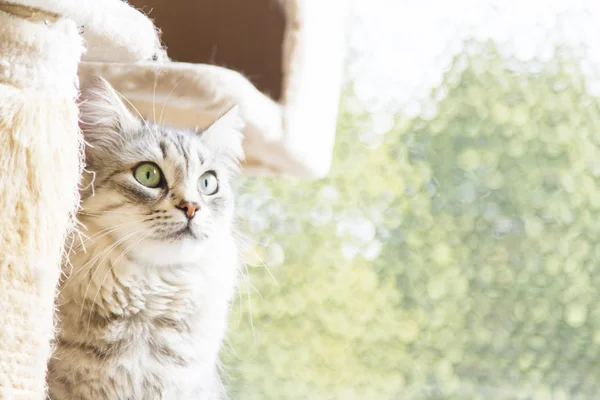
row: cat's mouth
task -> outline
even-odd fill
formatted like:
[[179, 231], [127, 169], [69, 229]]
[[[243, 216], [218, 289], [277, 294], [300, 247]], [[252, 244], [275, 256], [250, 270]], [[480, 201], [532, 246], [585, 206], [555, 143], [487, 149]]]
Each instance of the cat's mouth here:
[[170, 223], [165, 226], [159, 226], [153, 237], [156, 240], [171, 242], [176, 242], [188, 239], [195, 241], [202, 241], [208, 239], [209, 235], [192, 220], [186, 222], [180, 221], [177, 223]]
[[192, 227], [191, 220], [180, 228], [179, 228], [167, 233], [164, 233], [162, 238], [165, 240], [175, 241], [180, 240], [186, 238], [197, 239], [197, 235], [194, 231]]
[[189, 221], [186, 226], [181, 229], [177, 232], [176, 233], [180, 238], [183, 237], [190, 237], [194, 239], [197, 239], [196, 235], [192, 229], [191, 221]]

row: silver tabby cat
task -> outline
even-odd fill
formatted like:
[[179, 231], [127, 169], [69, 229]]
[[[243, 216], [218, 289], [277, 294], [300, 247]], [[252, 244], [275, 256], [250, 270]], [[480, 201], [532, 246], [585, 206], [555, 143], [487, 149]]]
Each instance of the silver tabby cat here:
[[237, 107], [231, 110], [202, 132], [176, 130], [149, 123], [131, 114], [115, 91], [103, 79], [96, 79], [82, 91], [81, 124], [86, 143], [86, 172], [82, 192], [82, 208], [78, 216], [84, 235], [76, 241], [59, 290], [58, 303], [59, 330], [54, 354], [49, 364], [48, 379], [49, 396], [52, 400], [153, 399], [219, 399], [224, 395], [218, 372], [218, 352], [225, 332], [229, 303], [235, 290], [239, 259], [233, 232], [233, 197], [230, 182], [239, 171], [239, 161], [243, 156]]

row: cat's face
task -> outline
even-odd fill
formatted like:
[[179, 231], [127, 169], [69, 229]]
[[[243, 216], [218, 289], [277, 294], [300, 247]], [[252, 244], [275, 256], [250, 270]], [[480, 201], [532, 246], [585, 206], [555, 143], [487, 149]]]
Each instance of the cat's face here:
[[231, 110], [203, 132], [183, 131], [152, 124], [134, 117], [122, 103], [117, 93], [104, 80], [98, 80], [82, 90], [81, 124], [86, 142], [86, 165], [87, 177], [84, 181], [83, 200], [80, 218], [85, 226], [86, 220], [100, 231], [104, 230], [115, 242], [119, 242], [145, 261], [159, 263], [187, 260], [196, 253], [213, 237], [230, 232], [233, 215], [233, 195], [230, 181], [238, 171], [238, 161], [242, 156], [240, 127], [236, 109]]

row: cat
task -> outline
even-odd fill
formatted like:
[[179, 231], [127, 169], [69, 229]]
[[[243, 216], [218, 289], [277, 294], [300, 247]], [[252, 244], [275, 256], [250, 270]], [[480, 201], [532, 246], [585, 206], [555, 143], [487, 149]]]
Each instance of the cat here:
[[222, 399], [225, 394], [219, 375], [218, 351], [225, 333], [229, 304], [235, 290], [240, 261], [234, 233], [234, 201], [231, 181], [240, 173], [240, 162], [243, 158], [241, 124], [236, 106], [203, 131], [184, 131], [158, 125], [134, 116], [124, 104], [117, 92], [103, 78], [96, 78], [81, 89], [80, 124], [84, 136], [86, 169], [81, 190], [82, 203], [78, 217], [84, 235], [73, 244], [57, 297], [58, 331], [54, 352], [48, 366], [48, 393], [51, 400], [154, 399]]

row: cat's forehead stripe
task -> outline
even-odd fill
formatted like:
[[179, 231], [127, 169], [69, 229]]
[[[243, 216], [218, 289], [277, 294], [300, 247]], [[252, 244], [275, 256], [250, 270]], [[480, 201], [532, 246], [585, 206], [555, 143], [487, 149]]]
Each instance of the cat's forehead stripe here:
[[184, 147], [178, 138], [178, 135], [167, 135], [167, 138], [171, 144], [173, 148], [177, 154], [174, 158], [176, 160], [181, 160], [182, 157], [185, 164], [185, 168], [182, 168], [185, 175], [188, 171], [188, 163], [189, 163], [186, 152]]
[[161, 150], [163, 159], [166, 159], [167, 157], [167, 153], [166, 144], [165, 142], [161, 140], [159, 145]]
[[206, 161], [203, 154], [201, 150], [198, 150], [197, 153], [198, 158], [201, 165], [204, 165]]
[[184, 157], [186, 174], [190, 174], [190, 166], [189, 147], [189, 143], [186, 143], [186, 139], [182, 134], [178, 133], [176, 136], [181, 147], [182, 156]]
[[175, 133], [174, 133], [167, 135], [171, 142], [180, 154], [183, 154], [184, 152], [184, 148], [179, 138], [179, 135]]

